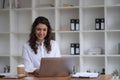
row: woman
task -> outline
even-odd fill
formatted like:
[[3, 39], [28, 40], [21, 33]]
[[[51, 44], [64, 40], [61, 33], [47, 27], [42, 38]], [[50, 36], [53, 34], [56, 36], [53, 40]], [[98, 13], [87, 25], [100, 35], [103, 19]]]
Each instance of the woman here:
[[28, 42], [24, 44], [22, 54], [25, 67], [25, 71], [28, 73], [32, 73], [37, 74], [39, 70], [41, 58], [44, 57], [59, 57], [61, 56], [60, 53], [57, 43], [53, 40], [51, 40], [51, 27], [49, 22], [47, 18], [40, 16], [41, 17], [37, 17], [33, 23], [32, 26], [30, 36]]

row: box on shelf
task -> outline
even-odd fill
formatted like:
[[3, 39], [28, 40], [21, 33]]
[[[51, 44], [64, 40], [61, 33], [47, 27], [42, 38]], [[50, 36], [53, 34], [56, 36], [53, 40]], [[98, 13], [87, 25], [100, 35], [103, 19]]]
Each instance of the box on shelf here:
[[98, 47], [89, 49], [88, 50], [87, 54], [94, 55], [100, 55], [102, 52], [102, 48], [96, 48]]

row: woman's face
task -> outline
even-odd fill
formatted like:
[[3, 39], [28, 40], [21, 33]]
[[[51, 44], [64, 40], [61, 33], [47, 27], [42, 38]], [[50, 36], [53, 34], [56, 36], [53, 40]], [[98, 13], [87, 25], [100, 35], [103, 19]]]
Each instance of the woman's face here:
[[36, 26], [35, 34], [37, 38], [38, 43], [39, 42], [42, 42], [46, 36], [47, 34], [48, 29], [46, 25], [41, 23]]

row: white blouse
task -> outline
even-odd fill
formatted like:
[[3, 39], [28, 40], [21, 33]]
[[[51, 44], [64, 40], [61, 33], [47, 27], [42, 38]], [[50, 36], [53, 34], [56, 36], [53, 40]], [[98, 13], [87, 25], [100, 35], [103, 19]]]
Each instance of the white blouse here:
[[48, 54], [45, 47], [43, 44], [43, 41], [41, 45], [39, 44], [38, 43], [38, 48], [37, 52], [38, 52], [36, 55], [29, 45], [29, 43], [28, 42], [24, 44], [22, 52], [23, 61], [25, 66], [25, 71], [28, 72], [32, 72], [40, 67], [40, 62], [42, 57], [61, 57], [60, 51], [58, 46], [56, 42], [53, 40], [50, 41], [51, 46], [51, 50]]

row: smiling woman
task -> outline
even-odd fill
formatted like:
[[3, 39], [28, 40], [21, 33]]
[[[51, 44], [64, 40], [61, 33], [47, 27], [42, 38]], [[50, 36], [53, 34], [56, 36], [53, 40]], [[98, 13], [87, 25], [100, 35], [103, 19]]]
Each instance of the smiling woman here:
[[40, 62], [42, 57], [59, 57], [61, 56], [59, 48], [56, 42], [57, 41], [51, 40], [51, 27], [48, 19], [42, 16], [40, 16], [36, 18], [32, 25], [30, 36], [28, 41], [24, 44], [22, 54], [25, 67], [25, 71], [28, 73], [32, 73], [36, 75], [38, 72], [39, 74]]

